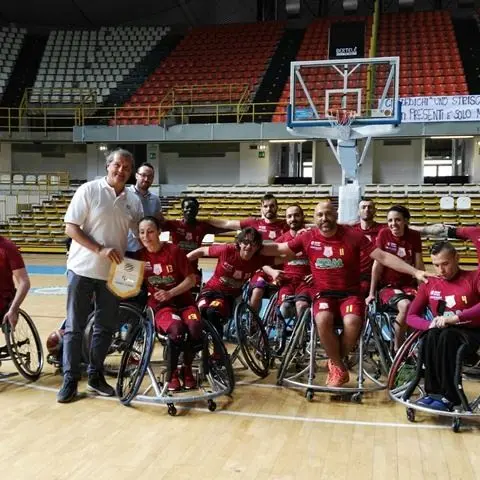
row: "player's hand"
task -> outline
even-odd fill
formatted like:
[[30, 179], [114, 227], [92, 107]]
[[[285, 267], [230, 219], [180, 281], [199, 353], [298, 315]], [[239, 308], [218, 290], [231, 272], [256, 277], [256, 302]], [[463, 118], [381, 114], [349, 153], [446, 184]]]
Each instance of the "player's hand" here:
[[167, 302], [173, 298], [173, 297], [170, 291], [162, 290], [156, 290], [154, 294], [154, 298], [158, 301], [162, 303]]
[[431, 277], [436, 277], [438, 276], [433, 273], [428, 272], [421, 270], [416, 270], [414, 276], [416, 280], [420, 283], [428, 283], [428, 278]]
[[456, 314], [452, 316], [439, 316], [434, 318], [431, 323], [429, 327], [430, 328], [444, 328], [450, 325], [456, 324], [459, 320], [459, 318]]
[[366, 299], [365, 298], [365, 303], [367, 306], [375, 299], [375, 295], [370, 295], [372, 294], [368, 295]]
[[281, 270], [275, 270], [275, 269], [271, 272], [271, 276], [274, 282], [277, 283], [281, 283], [281, 282], [284, 278], [284, 272]]
[[115, 249], [114, 248], [102, 247], [97, 254], [103, 258], [108, 259], [113, 262], [120, 264], [123, 259], [122, 255]]
[[3, 318], [3, 324], [9, 324], [13, 330], [16, 326], [18, 321], [18, 310], [15, 310], [9, 309]]

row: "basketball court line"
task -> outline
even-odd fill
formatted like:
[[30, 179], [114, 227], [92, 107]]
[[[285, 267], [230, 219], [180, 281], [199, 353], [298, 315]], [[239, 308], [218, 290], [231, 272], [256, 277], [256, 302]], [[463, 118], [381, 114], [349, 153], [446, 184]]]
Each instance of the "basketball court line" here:
[[[432, 430], [451, 429], [450, 425], [423, 425], [415, 423], [374, 422], [368, 421], [343, 420], [324, 418], [300, 417], [288, 415], [269, 414], [248, 412], [243, 412], [231, 410], [217, 410], [212, 413], [207, 408], [179, 406], [176, 407], [180, 410], [189, 410], [207, 413], [211, 415], [224, 415], [271, 420], [299, 422], [318, 424], [343, 425], [365, 427], [399, 428]], [[59, 390], [52, 387], [43, 386], [35, 384], [29, 384], [25, 382], [15, 381], [0, 377], [0, 382], [42, 391], [57, 393]], [[167, 405], [150, 402], [134, 400], [131, 404], [145, 405], [149, 405], [157, 407], [167, 407]], [[87, 397], [90, 398], [118, 402], [118, 398], [112, 397], [91, 396]], [[250, 384], [250, 386], [259, 386], [254, 384]]]

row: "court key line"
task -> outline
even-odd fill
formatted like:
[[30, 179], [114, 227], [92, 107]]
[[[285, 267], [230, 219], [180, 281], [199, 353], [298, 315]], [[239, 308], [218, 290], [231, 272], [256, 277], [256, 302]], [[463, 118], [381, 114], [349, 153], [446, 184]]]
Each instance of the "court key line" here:
[[[323, 424], [328, 424], [358, 426], [371, 427], [398, 428], [412, 428], [432, 430], [452, 428], [450, 426], [442, 425], [422, 425], [411, 423], [377, 422], [365, 421], [343, 420], [323, 418], [301, 417], [286, 415], [256, 413], [250, 412], [243, 412], [231, 410], [216, 410], [214, 415], [225, 415], [272, 420], [290, 421]], [[33, 389], [57, 393], [58, 389], [51, 387], [44, 386], [15, 381], [0, 377], [1, 382]], [[177, 409], [196, 411], [210, 413], [207, 408], [178, 406]], [[135, 400], [132, 404], [149, 405], [160, 407], [166, 407], [166, 405], [157, 403]], [[112, 401], [119, 401], [116, 397], [89, 396], [89, 398]]]

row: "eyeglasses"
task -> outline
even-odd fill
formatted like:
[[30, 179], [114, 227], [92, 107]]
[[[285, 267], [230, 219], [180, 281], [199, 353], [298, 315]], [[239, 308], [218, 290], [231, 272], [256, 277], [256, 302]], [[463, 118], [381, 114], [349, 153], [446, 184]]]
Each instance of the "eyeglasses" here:
[[152, 179], [154, 178], [154, 175], [150, 174], [145, 174], [136, 172], [138, 173], [136, 174], [143, 178]]

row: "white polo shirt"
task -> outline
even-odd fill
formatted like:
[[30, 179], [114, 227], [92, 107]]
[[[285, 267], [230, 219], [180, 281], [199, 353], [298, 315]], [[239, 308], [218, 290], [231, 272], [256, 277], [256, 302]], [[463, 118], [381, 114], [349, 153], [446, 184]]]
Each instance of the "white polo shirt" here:
[[[109, 185], [105, 178], [88, 182], [80, 186], [75, 193], [68, 208], [64, 218], [65, 223], [72, 223], [80, 226], [84, 232], [100, 244], [110, 248], [114, 248], [123, 255], [127, 246], [127, 239], [129, 228], [136, 232], [139, 220], [143, 217], [142, 204], [136, 195], [126, 188], [117, 196], [114, 189]], [[111, 261], [100, 256], [89, 249], [73, 241], [70, 250], [67, 262], [67, 269], [72, 270], [75, 274], [96, 279], [107, 280]]]

